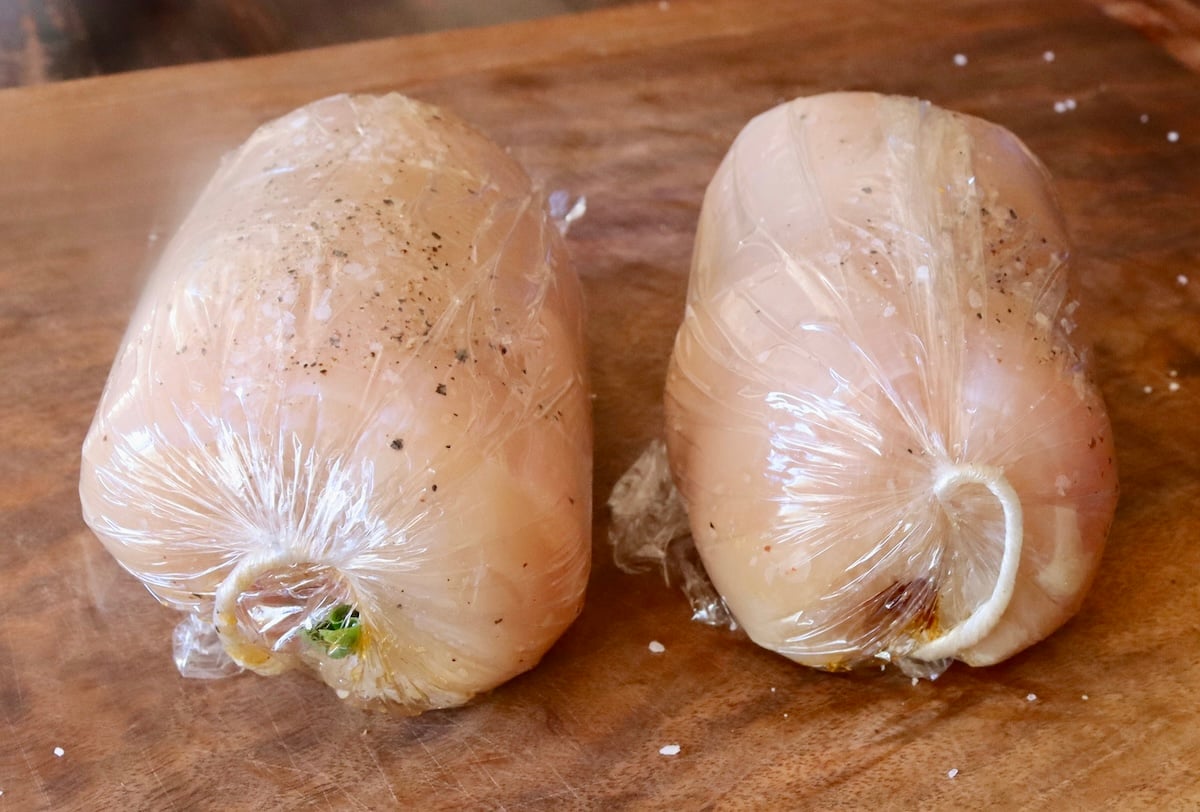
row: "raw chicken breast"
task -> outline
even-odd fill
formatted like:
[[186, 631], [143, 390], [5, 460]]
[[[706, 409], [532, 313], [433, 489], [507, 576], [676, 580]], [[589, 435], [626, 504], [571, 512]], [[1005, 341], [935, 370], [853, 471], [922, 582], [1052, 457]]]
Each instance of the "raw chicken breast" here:
[[167, 249], [137, 307], [85, 444], [80, 491], [85, 518], [110, 552], [162, 602], [189, 615], [176, 634], [176, 660], [184, 674], [215, 677], [243, 666], [267, 675], [302, 665], [354, 701], [385, 700], [411, 712], [459, 704], [533, 666], [580, 612], [590, 561], [591, 429], [583, 350], [581, 292], [560, 239], [523, 171], [504, 151], [450, 115], [400, 96], [326, 98], [263, 126], [223, 164]]
[[739, 135], [707, 190], [695, 247], [685, 320], [677, 337], [666, 390], [668, 451], [698, 551], [715, 586], [753, 640], [800, 663], [826, 669], [848, 669], [873, 658], [897, 661], [912, 673], [936, 674], [954, 658], [976, 666], [999, 662], [1052, 633], [1078, 609], [1097, 567], [1118, 496], [1111, 432], [1102, 398], [1086, 376], [1081, 348], [1070, 340], [1077, 306], [1067, 279], [1067, 240], [1046, 172], [1015, 136], [996, 125], [912, 99], [861, 93], [839, 93], [792, 101], [756, 117]]

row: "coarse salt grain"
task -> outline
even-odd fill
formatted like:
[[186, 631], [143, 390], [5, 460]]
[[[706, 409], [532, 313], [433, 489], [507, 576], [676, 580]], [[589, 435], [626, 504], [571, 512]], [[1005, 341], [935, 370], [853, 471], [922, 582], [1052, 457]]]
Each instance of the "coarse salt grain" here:
[[911, 685], [914, 686], [918, 685], [919, 681], [920, 680], [916, 677], [912, 677], [911, 680]]
[[1181, 385], [1176, 381], [1170, 381], [1168, 384], [1168, 390], [1173, 393], [1179, 391]]
[[1174, 143], [1179, 141], [1180, 136], [1177, 131], [1169, 131], [1166, 136], [1168, 142]]
[[947, 773], [947, 778], [954, 779], [959, 774], [959, 770], [956, 768], [951, 768]]
[[954, 55], [953, 60], [955, 65], [961, 67], [966, 66], [968, 62], [968, 58], [965, 54], [959, 53]]
[[1185, 275], [1181, 274], [1176, 277], [1176, 282], [1181, 286], [1185, 286], [1189, 283], [1189, 278]]
[[679, 754], [681, 750], [681, 746], [678, 744], [669, 744], [662, 746], [659, 750], [659, 754], [666, 756], [674, 756]]
[[1081, 696], [1081, 700], [1086, 701], [1090, 700], [1089, 699], [1089, 695], [1087, 694], [1082, 694]]
[[1139, 118], [1140, 123], [1145, 124], [1149, 122], [1150, 118], [1148, 114], [1141, 114]]
[[1044, 61], [1049, 63], [1055, 61], [1055, 52], [1051, 50], [1048, 50], [1043, 53], [1042, 57]]
[[53, 754], [57, 757], [62, 758], [65, 754], [65, 750], [60, 746], [58, 746], [53, 749]]
[[1168, 371], [1168, 376], [1171, 378], [1177, 378], [1178, 376], [1178, 372], [1176, 369], [1172, 369]]
[[1145, 385], [1143, 388], [1143, 392], [1147, 394], [1151, 394], [1153, 391], [1153, 387], [1149, 385]]
[[1036, 701], [1038, 697], [1035, 693], [1029, 693], [1026, 697], [1026, 701], [1032, 702]]
[[651, 653], [658, 654], [664, 653], [666, 649], [662, 643], [656, 640], [654, 640], [649, 643], [648, 648]]

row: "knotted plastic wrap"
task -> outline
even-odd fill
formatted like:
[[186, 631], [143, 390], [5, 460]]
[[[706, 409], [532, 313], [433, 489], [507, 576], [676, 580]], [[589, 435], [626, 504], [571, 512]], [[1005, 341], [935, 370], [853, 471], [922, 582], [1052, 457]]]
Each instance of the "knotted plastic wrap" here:
[[591, 426], [584, 360], [581, 292], [558, 233], [525, 173], [504, 151], [451, 115], [397, 95], [326, 98], [265, 125], [223, 163], [165, 252], [136, 308], [84, 447], [80, 490], [85, 518], [109, 551], [163, 603], [186, 614], [175, 635], [175, 661], [187, 676], [216, 677], [248, 668], [265, 675], [303, 666], [352, 701], [382, 700], [408, 712], [455, 705], [533, 666], [580, 611], [590, 560]]
[[[756, 642], [805, 665], [838, 670], [881, 660], [896, 662], [912, 674], [937, 675], [955, 658], [976, 666], [998, 662], [1050, 634], [1078, 609], [1097, 567], [1118, 494], [1111, 433], [1102, 399], [1087, 375], [1083, 350], [1072, 338], [1078, 304], [1071, 290], [1065, 230], [1044, 169], [1015, 136], [998, 126], [912, 99], [846, 92], [796, 100], [755, 117], [737, 138], [707, 190], [696, 239], [685, 317], [675, 344], [666, 387], [666, 438], [670, 467], [690, 528], [673, 519], [680, 509], [645, 483], [621, 482], [613, 496], [617, 558], [670, 562], [669, 543], [689, 531], [711, 581], [738, 622]], [[628, 481], [667, 469], [643, 459]], [[659, 525], [647, 546], [646, 523]]]

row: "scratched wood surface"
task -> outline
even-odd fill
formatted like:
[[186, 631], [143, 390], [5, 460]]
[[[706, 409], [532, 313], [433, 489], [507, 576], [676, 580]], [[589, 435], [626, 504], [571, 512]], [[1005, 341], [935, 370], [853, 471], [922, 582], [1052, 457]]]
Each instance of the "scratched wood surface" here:
[[[1078, 2], [686, 2], [675, 0], [572, 17], [0, 91], [0, 677], [0, 809], [461, 808], [870, 808], [1190, 809], [1200, 806], [1200, 656], [1197, 652], [1200, 466], [1200, 80], [1175, 53], [1094, 5]], [[394, 89], [453, 108], [509, 147], [544, 185], [586, 195], [589, 209], [568, 239], [589, 298], [591, 361], [596, 396], [595, 569], [585, 613], [538, 668], [466, 708], [404, 719], [343, 708], [325, 687], [300, 675], [201, 682], [180, 679], [168, 655], [174, 617], [110, 560], [82, 524], [76, 492], [79, 448], [143, 275], [216, 159], [264, 120], [326, 93]], [[1100, 576], [1079, 618], [1034, 649], [992, 669], [953, 668], [935, 683], [913, 684], [896, 672], [831, 675], [803, 669], [730, 635], [690, 623], [684, 600], [654, 578], [621, 575], [608, 560], [604, 500], [615, 479], [658, 430], [662, 379], [684, 292], [693, 229], [704, 185], [736, 131], [753, 114], [794, 95], [845, 88], [913, 94], [1002, 123], [1019, 133], [1053, 170], [1078, 246], [1087, 331], [1095, 340], [1096, 373], [1112, 412], [1124, 492]]]

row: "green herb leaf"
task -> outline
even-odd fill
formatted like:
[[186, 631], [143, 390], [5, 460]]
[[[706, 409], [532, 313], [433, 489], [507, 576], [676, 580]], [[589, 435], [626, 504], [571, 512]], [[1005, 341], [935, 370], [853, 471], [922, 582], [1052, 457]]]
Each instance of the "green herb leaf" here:
[[333, 659], [341, 659], [356, 652], [361, 640], [361, 629], [359, 612], [346, 603], [336, 607], [323, 622], [305, 631], [306, 636], [314, 642], [324, 644], [328, 655]]

